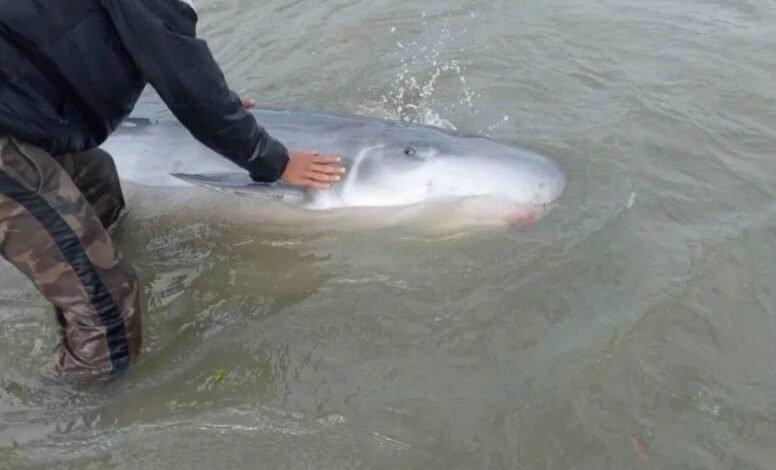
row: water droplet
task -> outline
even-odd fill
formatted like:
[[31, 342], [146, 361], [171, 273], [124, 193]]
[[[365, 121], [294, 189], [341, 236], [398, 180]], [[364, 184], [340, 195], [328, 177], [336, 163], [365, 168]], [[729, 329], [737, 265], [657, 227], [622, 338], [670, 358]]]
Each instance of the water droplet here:
[[632, 192], [629, 197], [627, 204], [627, 208], [629, 209], [634, 205], [636, 198], [636, 193], [634, 192]]

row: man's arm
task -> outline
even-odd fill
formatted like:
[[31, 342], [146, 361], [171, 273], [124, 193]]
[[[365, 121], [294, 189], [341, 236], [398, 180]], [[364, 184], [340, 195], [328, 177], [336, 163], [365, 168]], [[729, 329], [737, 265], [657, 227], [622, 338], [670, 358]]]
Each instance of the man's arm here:
[[102, 4], [109, 14], [123, 44], [147, 81], [151, 84], [178, 120], [202, 143], [248, 171], [255, 180], [270, 182], [279, 179], [284, 172], [289, 160], [288, 150], [256, 123], [252, 115], [244, 109], [240, 99], [229, 88], [205, 41], [196, 38], [196, 14], [193, 9], [179, 0], [102, 0]]

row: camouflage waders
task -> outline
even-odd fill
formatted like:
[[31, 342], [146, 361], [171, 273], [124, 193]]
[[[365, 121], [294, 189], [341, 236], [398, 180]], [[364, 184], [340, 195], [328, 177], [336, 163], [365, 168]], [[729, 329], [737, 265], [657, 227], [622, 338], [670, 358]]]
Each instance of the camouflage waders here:
[[58, 343], [46, 375], [54, 379], [70, 378], [89, 379], [108, 377], [125, 370], [139, 353], [142, 340], [140, 299], [136, 276], [114, 247], [108, 232], [117, 221], [125, 205], [114, 163], [110, 155], [99, 149], [55, 158], [38, 148], [0, 135], [0, 254], [27, 276], [44, 297], [54, 305], [58, 329]]

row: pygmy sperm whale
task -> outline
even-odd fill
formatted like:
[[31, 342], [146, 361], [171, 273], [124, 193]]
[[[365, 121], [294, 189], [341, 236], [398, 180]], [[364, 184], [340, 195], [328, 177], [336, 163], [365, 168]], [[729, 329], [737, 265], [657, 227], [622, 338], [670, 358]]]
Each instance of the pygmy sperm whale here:
[[477, 200], [478, 204], [464, 204], [476, 219], [492, 218], [494, 222], [531, 222], [539, 219], [562, 195], [566, 187], [566, 175], [555, 161], [534, 152], [513, 147], [487, 138], [420, 124], [355, 115], [347, 115], [300, 109], [253, 108], [249, 110], [260, 126], [290, 149], [316, 150], [322, 155], [340, 155], [347, 173], [327, 191], [292, 186], [280, 181], [273, 183], [254, 182], [243, 169], [199, 143], [174, 117], [139, 107], [101, 146], [114, 157], [120, 179], [142, 185], [170, 188], [198, 186], [234, 195], [278, 202], [311, 211], [332, 211], [351, 208], [394, 208], [457, 201]]

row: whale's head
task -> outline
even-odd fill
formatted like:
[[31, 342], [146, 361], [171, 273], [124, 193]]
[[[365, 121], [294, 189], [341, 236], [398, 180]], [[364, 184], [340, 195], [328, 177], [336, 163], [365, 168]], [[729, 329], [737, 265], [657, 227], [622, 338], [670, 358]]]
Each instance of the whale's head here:
[[[461, 138], [444, 139], [410, 139], [359, 148], [358, 154], [348, 158], [348, 174], [333, 192], [317, 198], [317, 207], [388, 207], [458, 200], [481, 211], [499, 207], [503, 218], [517, 222], [534, 220], [563, 194], [566, 184], [565, 175], [556, 163], [536, 153], [513, 148], [484, 138], [473, 137]], [[471, 204], [473, 199], [479, 202], [475, 205]]]

